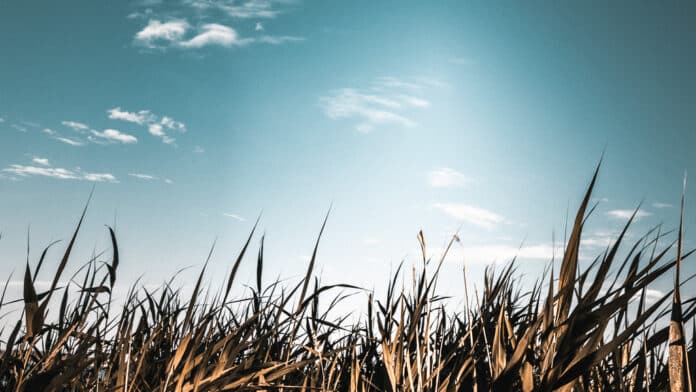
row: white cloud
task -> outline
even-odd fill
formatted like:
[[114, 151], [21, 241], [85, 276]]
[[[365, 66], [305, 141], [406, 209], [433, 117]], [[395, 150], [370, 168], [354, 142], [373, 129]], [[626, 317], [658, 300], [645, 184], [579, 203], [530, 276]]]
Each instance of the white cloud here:
[[[133, 19], [150, 18], [146, 26], [136, 33], [134, 37], [134, 43], [146, 48], [163, 50], [171, 48], [186, 49], [197, 49], [214, 45], [226, 47], [241, 46], [256, 43], [262, 43], [278, 45], [283, 43], [303, 41], [305, 38], [287, 35], [276, 36], [268, 35], [257, 37], [244, 37], [238, 33], [236, 29], [229, 25], [230, 19], [267, 18], [273, 18], [282, 13], [274, 5], [284, 3], [271, 0], [248, 0], [241, 2], [234, 0], [184, 0], [175, 14], [182, 15], [190, 15], [191, 23], [184, 17], [164, 21], [167, 17], [153, 17], [155, 12], [151, 9], [146, 9], [142, 12], [134, 12], [127, 17]], [[252, 29], [256, 32], [264, 32], [264, 27], [261, 22], [257, 22]]]
[[241, 222], [246, 220], [242, 217], [236, 214], [230, 213], [223, 213], [222, 215], [226, 217], [228, 217], [239, 221]]
[[32, 160], [32, 162], [43, 166], [50, 166], [49, 160], [46, 158], [37, 157], [33, 157]]
[[436, 203], [432, 205], [432, 207], [439, 210], [452, 217], [458, 220], [470, 223], [474, 225], [490, 229], [499, 224], [505, 222], [505, 218], [497, 213], [481, 208], [465, 204], [455, 203]]
[[135, 112], [122, 111], [120, 107], [116, 107], [108, 110], [107, 111], [109, 114], [108, 118], [111, 119], [120, 120], [135, 123], [139, 125], [155, 121], [155, 117], [147, 110], [143, 110]]
[[45, 128], [41, 131], [44, 133], [52, 136], [53, 135], [57, 134], [56, 133], [55, 131], [49, 128]]
[[[635, 210], [619, 209], [611, 210], [606, 213], [609, 217], [613, 218], [622, 219], [629, 219], [633, 214]], [[635, 216], [635, 219], [639, 219], [645, 217], [651, 216], [652, 213], [642, 210], [638, 210]]]
[[205, 152], [205, 149], [200, 146], [196, 145], [193, 150], [193, 153], [200, 154]]
[[154, 48], [163, 43], [179, 42], [184, 37], [190, 26], [187, 21], [183, 19], [173, 20], [164, 23], [156, 19], [151, 19], [145, 27], [135, 35], [135, 41], [147, 47]]
[[89, 126], [85, 124], [79, 122], [71, 121], [62, 121], [62, 125], [73, 129], [74, 130], [78, 132], [83, 132], [89, 130]]
[[202, 25], [197, 35], [186, 41], [180, 42], [180, 46], [187, 48], [200, 48], [204, 46], [217, 45], [228, 47], [234, 44], [240, 44], [241, 42], [237, 33], [234, 29], [224, 25], [212, 23]]
[[162, 125], [160, 124], [150, 124], [148, 127], [148, 131], [154, 136], [161, 137], [165, 136]]
[[118, 182], [115, 177], [111, 174], [105, 173], [86, 173], [84, 174], [83, 175], [83, 179], [90, 181], [97, 182]]
[[445, 167], [435, 169], [429, 172], [428, 175], [429, 184], [433, 187], [444, 188], [460, 187], [464, 185], [468, 180], [465, 175], [451, 168]]
[[170, 179], [166, 178], [160, 178], [156, 176], [148, 174], [140, 173], [129, 173], [128, 175], [131, 177], [146, 181], [157, 181], [161, 180], [163, 182], [167, 184], [171, 184], [174, 182]]
[[355, 129], [363, 133], [369, 132], [381, 125], [392, 125], [407, 128], [413, 127], [417, 125], [416, 121], [409, 117], [413, 109], [422, 109], [431, 105], [426, 99], [412, 95], [404, 94], [401, 90], [407, 89], [411, 90], [416, 89], [418, 85], [393, 78], [382, 78], [374, 82], [369, 89], [364, 90], [352, 88], [344, 88], [333, 91], [329, 95], [321, 97], [319, 101], [325, 115], [331, 119], [351, 119], [356, 121]]
[[55, 139], [63, 143], [73, 146], [83, 146], [86, 144], [85, 143], [77, 139], [62, 137], [56, 137]]
[[137, 137], [127, 134], [126, 134], [114, 129], [107, 129], [101, 132], [93, 130], [92, 129], [91, 133], [98, 138], [106, 140], [112, 142], [118, 142], [122, 143], [127, 144], [137, 143]]
[[161, 119], [160, 124], [171, 130], [176, 130], [181, 132], [185, 132], [186, 130], [186, 126], [182, 122], [176, 121], [173, 119], [167, 116], [163, 116]]
[[253, 42], [265, 43], [268, 44], [277, 45], [294, 42], [301, 42], [306, 39], [302, 37], [292, 36], [273, 36], [265, 35], [255, 39], [251, 38], [246, 40], [250, 43]]
[[254, 18], [265, 19], [269, 19], [277, 17], [282, 11], [273, 7], [280, 2], [269, 0], [248, 0], [241, 2], [233, 0], [209, 1], [211, 0], [195, 0], [190, 2], [191, 6], [203, 10], [212, 8], [221, 10], [229, 16], [233, 18], [246, 19]]
[[143, 126], [147, 126], [148, 132], [154, 136], [161, 138], [165, 144], [173, 144], [175, 139], [167, 134], [165, 130], [171, 130], [181, 132], [186, 132], [186, 126], [184, 123], [177, 121], [170, 117], [165, 115], [160, 117], [148, 110], [142, 110], [135, 112], [124, 111], [119, 106], [111, 109], [107, 110], [110, 119], [131, 122]]
[[655, 208], [661, 209], [666, 208], [672, 208], [673, 206], [672, 204], [660, 202], [656, 202], [651, 205]]
[[21, 177], [38, 176], [48, 177], [58, 179], [83, 180], [97, 182], [118, 182], [116, 178], [112, 175], [107, 173], [93, 173], [83, 172], [79, 169], [71, 170], [62, 168], [27, 166], [14, 164], [2, 170], [4, 172], [13, 174]]
[[155, 177], [151, 175], [139, 173], [129, 173], [128, 175], [132, 177], [144, 180], [148, 180], [148, 181], [157, 179]]

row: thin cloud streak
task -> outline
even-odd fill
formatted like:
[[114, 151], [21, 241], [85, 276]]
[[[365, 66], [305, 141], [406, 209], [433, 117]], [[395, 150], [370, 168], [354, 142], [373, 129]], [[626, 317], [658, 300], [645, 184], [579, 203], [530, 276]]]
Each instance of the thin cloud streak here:
[[491, 211], [478, 207], [465, 204], [455, 203], [434, 203], [432, 207], [460, 221], [465, 222], [488, 229], [491, 229], [500, 224], [506, 222], [504, 217]]
[[[626, 209], [614, 209], [616, 210], [611, 210], [606, 213], [609, 217], [617, 219], [628, 219], [632, 216], [635, 211]], [[635, 219], [638, 219], [654, 215], [650, 212], [642, 210], [638, 210], [635, 215]]]
[[403, 81], [393, 78], [381, 78], [376, 81], [367, 89], [343, 88], [335, 90], [326, 95], [319, 98], [319, 104], [327, 117], [334, 120], [341, 119], [347, 119], [356, 121], [355, 129], [362, 133], [368, 133], [380, 126], [395, 126], [403, 128], [411, 128], [416, 126], [417, 122], [406, 114], [413, 109], [423, 109], [430, 106], [430, 102], [423, 98], [404, 93], [403, 89], [412, 90], [418, 90], [421, 86], [417, 84]]
[[110, 182], [115, 183], [119, 181], [111, 174], [107, 173], [95, 173], [83, 172], [79, 169], [72, 170], [58, 167], [42, 167], [14, 164], [2, 170], [2, 172], [9, 173], [21, 177], [40, 176], [63, 180], [83, 180], [95, 182]]

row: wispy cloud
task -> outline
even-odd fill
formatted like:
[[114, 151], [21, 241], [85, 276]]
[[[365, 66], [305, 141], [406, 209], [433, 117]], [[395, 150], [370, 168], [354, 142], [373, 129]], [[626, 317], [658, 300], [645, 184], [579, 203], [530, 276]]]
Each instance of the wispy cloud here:
[[[414, 109], [422, 109], [431, 105], [428, 100], [411, 94], [423, 86], [413, 82], [407, 82], [392, 78], [383, 78], [373, 82], [368, 89], [344, 88], [332, 91], [329, 95], [320, 97], [319, 102], [326, 116], [332, 119], [350, 119], [356, 121], [355, 129], [363, 133], [371, 132], [379, 126], [389, 125], [407, 128], [416, 126], [417, 122], [408, 115]], [[414, 90], [407, 94], [405, 90]]]
[[438, 188], [444, 188], [461, 187], [468, 181], [467, 177], [463, 174], [449, 167], [442, 167], [430, 171], [428, 174], [428, 179], [430, 186]]
[[230, 213], [223, 213], [222, 215], [226, 217], [234, 219], [241, 222], [245, 221], [245, 218], [242, 217], [236, 214]]
[[[606, 213], [608, 217], [619, 219], [629, 219], [633, 214], [635, 210], [621, 209], [614, 209], [616, 210], [611, 210]], [[645, 217], [651, 216], [653, 213], [646, 211], [642, 210], [638, 210], [635, 215], [635, 219], [639, 219]]]
[[484, 228], [490, 229], [501, 223], [505, 223], [506, 221], [504, 217], [496, 213], [479, 207], [458, 203], [434, 203], [432, 207], [460, 221], [466, 222]]
[[128, 175], [132, 177], [137, 178], [143, 180], [148, 180], [148, 181], [157, 179], [156, 178], [156, 177], [151, 175], [139, 173], [129, 173]]
[[80, 146], [84, 146], [85, 144], [84, 142], [78, 139], [63, 137], [57, 136], [59, 137], [55, 137], [55, 140], [59, 141], [59, 142], [73, 146], [79, 147]]
[[101, 132], [93, 130], [91, 132], [93, 136], [97, 138], [102, 139], [108, 142], [117, 142], [127, 144], [137, 143], [137, 137], [127, 134], [126, 134], [114, 129], [107, 129]]
[[14, 164], [2, 170], [2, 172], [9, 173], [21, 177], [38, 176], [47, 177], [64, 180], [83, 180], [97, 182], [118, 182], [116, 178], [111, 174], [107, 173], [95, 173], [85, 172], [78, 168], [73, 170], [63, 168], [42, 166], [42, 167]]
[[655, 208], [661, 209], [668, 208], [672, 208], [673, 206], [672, 204], [661, 202], [655, 202], [651, 205]]
[[202, 147], [198, 145], [197, 145], [193, 148], [192, 152], [197, 154], [201, 154], [205, 152], [205, 149]]
[[107, 110], [110, 119], [124, 121], [147, 127], [148, 132], [154, 136], [161, 138], [165, 144], [173, 144], [176, 139], [170, 136], [167, 131], [176, 131], [181, 133], [186, 132], [187, 129], [184, 123], [177, 121], [170, 117], [165, 115], [161, 117], [148, 110], [141, 110], [134, 112], [124, 111], [119, 106], [111, 109]]
[[287, 1], [261, 0], [248, 0], [244, 1], [228, 0], [189, 0], [187, 2], [190, 6], [199, 10], [218, 10], [223, 12], [232, 18], [245, 19], [270, 19], [275, 18], [285, 11], [280, 7], [291, 3]]
[[4, 123], [5, 121], [5, 119], [1, 117], [0, 118], [0, 123]]
[[38, 164], [44, 166], [50, 166], [49, 160], [46, 158], [37, 157], [33, 157], [32, 160], [33, 163]]
[[168, 178], [163, 178], [155, 176], [151, 174], [139, 173], [128, 173], [129, 178], [130, 177], [137, 178], [138, 180], [147, 181], [160, 181], [165, 183], [166, 184], [171, 184], [175, 182], [173, 181]]
[[129, 173], [128, 176], [141, 180], [146, 181], [161, 181], [167, 184], [171, 184], [174, 182], [173, 181], [167, 178], [160, 178], [156, 176], [150, 174], [140, 173]]
[[80, 132], [84, 132], [89, 130], [91, 128], [87, 125], [79, 122], [73, 121], [62, 121], [62, 125], [63, 125], [72, 129], [75, 131]]

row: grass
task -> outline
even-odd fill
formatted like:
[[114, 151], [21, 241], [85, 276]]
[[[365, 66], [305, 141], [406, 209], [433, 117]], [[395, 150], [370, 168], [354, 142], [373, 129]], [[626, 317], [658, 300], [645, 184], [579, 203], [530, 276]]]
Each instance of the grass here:
[[[513, 261], [500, 270], [487, 269], [481, 294], [471, 291], [464, 271], [462, 295], [471, 306], [458, 314], [449, 309], [434, 290], [444, 258], [428, 259], [422, 234], [423, 261], [410, 275], [400, 267], [389, 279], [385, 298], [368, 297], [360, 321], [349, 321], [350, 315], [331, 317], [327, 311], [357, 288], [346, 284], [324, 286], [313, 275], [323, 224], [304, 278], [295, 286], [276, 283], [263, 287], [263, 237], [256, 258], [257, 280], [248, 297], [230, 297], [239, 266], [249, 253], [256, 224], [236, 259], [224, 286], [215, 293], [202, 287], [206, 261], [190, 298], [169, 283], [154, 291], [134, 284], [121, 305], [111, 300], [119, 265], [118, 239], [109, 227], [113, 250], [92, 259], [66, 287], [59, 287], [84, 216], [84, 212], [53, 276], [49, 291], [38, 293], [34, 282], [45, 261], [46, 251], [34, 267], [27, 262], [24, 278], [23, 310], [14, 322], [6, 314], [0, 347], [0, 389], [8, 391], [226, 391], [238, 390], [331, 391], [482, 391], [493, 390], [528, 391], [638, 391], [691, 391], [696, 353], [693, 337], [688, 345], [683, 326], [696, 314], [696, 300], [681, 298], [681, 262], [693, 252], [683, 250], [682, 224], [671, 243], [662, 249], [657, 243], [673, 235], [654, 230], [629, 245], [624, 235], [634, 219], [629, 220], [618, 239], [583, 270], [578, 263], [583, 224], [593, 208], [588, 204], [597, 176], [596, 170], [570, 230], [557, 276], [553, 264], [531, 290], [523, 290]], [[653, 303], [645, 298], [648, 287], [660, 277], [674, 275], [674, 290]], [[656, 321], [669, 314], [670, 324], [663, 326]], [[0, 307], [10, 304], [3, 292]]]

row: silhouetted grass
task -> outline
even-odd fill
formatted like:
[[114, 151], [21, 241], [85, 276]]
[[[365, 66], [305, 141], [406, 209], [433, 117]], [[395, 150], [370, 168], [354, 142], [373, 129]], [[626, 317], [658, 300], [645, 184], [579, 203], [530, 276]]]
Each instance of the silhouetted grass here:
[[[189, 299], [169, 283], [155, 291], [133, 285], [117, 312], [112, 296], [119, 264], [118, 241], [111, 227], [112, 257], [104, 263], [97, 256], [81, 271], [79, 288], [73, 283], [58, 288], [83, 218], [83, 214], [46, 292], [38, 293], [34, 281], [45, 261], [45, 250], [34, 269], [27, 263], [24, 278], [23, 313], [15, 322], [6, 322], [5, 340], [0, 343], [0, 390], [12, 391], [200, 391], [253, 390], [418, 391], [463, 391], [510, 390], [534, 391], [607, 390], [634, 391], [691, 390], [696, 348], [685, 341], [684, 324], [694, 318], [696, 300], [682, 300], [679, 292], [681, 261], [692, 254], [682, 250], [682, 224], [674, 242], [661, 250], [657, 241], [666, 237], [657, 228], [631, 244], [621, 253], [632, 217], [616, 241], [582, 271], [578, 264], [581, 238], [597, 170], [579, 208], [565, 248], [558, 277], [551, 267], [531, 290], [525, 291], [516, 277], [514, 260], [497, 272], [487, 268], [482, 293], [470, 291], [465, 272], [461, 293], [470, 306], [462, 313], [452, 313], [434, 291], [444, 257], [432, 260], [427, 257], [423, 235], [418, 235], [424, 252], [421, 266], [409, 276], [400, 267], [388, 280], [385, 298], [368, 297], [361, 321], [349, 322], [348, 317], [330, 318], [327, 312], [345, 297], [341, 292], [358, 289], [347, 284], [322, 286], [314, 276], [318, 239], [304, 278], [295, 287], [276, 283], [263, 287], [263, 238], [256, 259], [256, 284], [248, 298], [229, 298], [238, 269], [256, 232], [256, 224], [236, 259], [222, 291], [210, 293], [202, 287], [204, 265]], [[656, 279], [674, 272], [674, 290], [649, 305], [645, 292]], [[656, 320], [671, 313], [670, 325], [662, 327]], [[410, 283], [400, 288], [397, 281], [410, 277]]]

